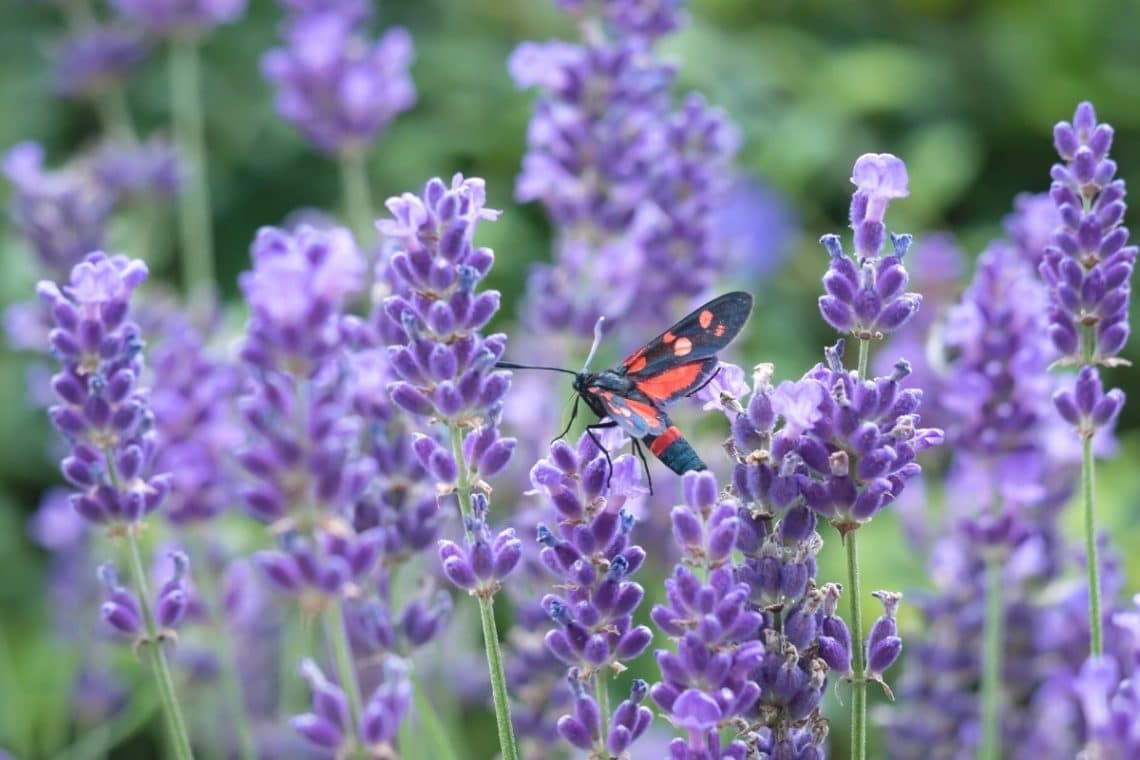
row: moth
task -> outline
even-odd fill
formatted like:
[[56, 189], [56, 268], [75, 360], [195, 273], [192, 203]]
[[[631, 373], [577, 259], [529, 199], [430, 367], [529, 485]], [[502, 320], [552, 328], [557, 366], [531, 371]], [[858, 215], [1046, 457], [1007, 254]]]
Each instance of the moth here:
[[602, 421], [586, 426], [586, 432], [605, 455], [612, 475], [612, 461], [593, 431], [618, 426], [629, 435], [644, 466], [651, 491], [653, 486], [640, 441], [668, 468], [678, 474], [707, 468], [694, 449], [670, 419], [665, 409], [669, 404], [698, 391], [714, 378], [718, 370], [717, 354], [739, 334], [752, 311], [753, 297], [744, 291], [733, 291], [715, 298], [696, 309], [630, 355], [614, 368], [592, 373], [588, 368], [600, 341], [602, 320], [596, 326], [594, 343], [582, 371], [499, 361], [496, 366], [507, 369], [534, 369], [561, 372], [575, 376], [571, 387], [577, 394], [569, 423], [559, 438], [567, 434], [577, 416], [579, 402], [583, 402]]

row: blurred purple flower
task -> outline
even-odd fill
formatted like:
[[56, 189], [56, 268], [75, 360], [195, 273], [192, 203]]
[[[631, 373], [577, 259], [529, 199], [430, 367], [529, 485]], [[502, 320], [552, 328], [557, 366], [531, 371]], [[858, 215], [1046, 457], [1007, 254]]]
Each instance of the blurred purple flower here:
[[[674, 3], [610, 3], [601, 9], [610, 26], [586, 22], [581, 46], [557, 41], [519, 45], [508, 64], [517, 85], [542, 89], [528, 131], [528, 150], [515, 190], [519, 201], [540, 200], [557, 227], [555, 264], [533, 266], [527, 287], [529, 321], [544, 330], [565, 330], [587, 337], [600, 314], [613, 321], [627, 318], [665, 320], [675, 299], [702, 296], [725, 265], [731, 247], [715, 226], [719, 210], [732, 192], [731, 160], [740, 138], [725, 114], [691, 93], [675, 110], [671, 91], [676, 70], [653, 57], [646, 38], [670, 30], [676, 17]], [[574, 13], [586, 10], [580, 3], [563, 6]], [[589, 276], [591, 289], [577, 286]]]
[[153, 202], [155, 198], [168, 199], [176, 197], [180, 191], [184, 178], [177, 151], [170, 142], [160, 137], [155, 137], [143, 142], [111, 141], [101, 144], [91, 157], [91, 172], [96, 179], [115, 199], [117, 204], [127, 200], [138, 202]]
[[341, 155], [363, 152], [396, 115], [408, 109], [415, 103], [416, 93], [408, 71], [413, 57], [412, 40], [403, 28], [392, 28], [374, 43], [366, 39], [359, 23], [362, 18], [358, 4], [333, 3], [318, 11], [304, 12], [292, 20], [284, 31], [286, 47], [272, 49], [262, 58], [262, 70], [265, 77], [277, 87], [275, 102], [278, 113], [297, 128], [321, 151]]
[[52, 172], [44, 168], [44, 150], [38, 143], [24, 142], [13, 147], [4, 155], [3, 172], [15, 188], [9, 210], [14, 224], [36, 253], [45, 276], [58, 281], [66, 279], [68, 272], [88, 254], [102, 248], [110, 214], [115, 198], [81, 166], [75, 164]]
[[54, 86], [57, 92], [65, 96], [95, 98], [111, 88], [119, 85], [126, 77], [146, 56], [147, 48], [136, 32], [121, 26], [97, 26], [93, 25], [64, 39], [55, 50], [52, 61]]
[[114, 7], [125, 17], [137, 23], [150, 33], [162, 37], [196, 36], [206, 34], [216, 26], [237, 21], [245, 14], [247, 0], [111, 0]]
[[205, 520], [235, 506], [238, 492], [230, 465], [231, 453], [240, 449], [244, 437], [236, 419], [236, 408], [229, 403], [240, 391], [241, 377], [238, 368], [211, 355], [204, 336], [183, 314], [173, 314], [164, 320], [160, 339], [151, 352], [154, 389], [151, 396], [158, 442], [156, 465], [160, 470], [171, 473], [171, 493], [166, 514], [175, 523]]
[[600, 12], [602, 19], [624, 34], [636, 37], [640, 36], [650, 40], [663, 36], [679, 28], [687, 20], [682, 9], [683, 0], [613, 0], [606, 2], [596, 3], [589, 0], [553, 0], [560, 9], [574, 16], [580, 16], [592, 12]]
[[714, 229], [716, 234], [728, 248], [728, 270], [754, 281], [762, 281], [781, 266], [791, 252], [799, 231], [795, 212], [788, 199], [771, 186], [753, 178], [741, 175], [736, 178], [731, 189], [720, 202]]

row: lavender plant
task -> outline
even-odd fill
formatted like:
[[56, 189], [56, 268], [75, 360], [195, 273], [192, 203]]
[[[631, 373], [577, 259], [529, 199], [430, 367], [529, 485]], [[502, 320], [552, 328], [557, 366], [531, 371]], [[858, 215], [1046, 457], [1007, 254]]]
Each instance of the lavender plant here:
[[42, 280], [36, 290], [49, 308], [55, 325], [48, 338], [62, 369], [51, 380], [59, 402], [48, 411], [54, 425], [70, 446], [59, 467], [75, 491], [71, 497], [72, 508], [91, 523], [107, 526], [113, 535], [124, 540], [133, 589], [121, 587], [110, 570], [106, 574], [111, 598], [103, 610], [104, 618], [121, 631], [140, 635], [139, 643], [150, 663], [169, 728], [173, 752], [180, 758], [191, 758], [191, 749], [164, 648], [167, 637], [159, 630], [178, 622], [185, 600], [178, 584], [182, 573], [178, 570], [173, 585], [152, 599], [138, 541], [143, 520], [160, 506], [169, 491], [170, 476], [152, 472], [156, 440], [146, 391], [138, 386], [142, 365], [142, 337], [136, 324], [128, 320], [132, 293], [147, 277], [147, 268], [141, 261], [95, 252], [73, 267], [68, 286]]
[[464, 543], [442, 542], [438, 553], [448, 579], [478, 599], [501, 750], [506, 760], [517, 760], [518, 750], [511, 720], [493, 598], [521, 558], [521, 542], [509, 528], [493, 536], [487, 523], [490, 487], [485, 482], [505, 466], [515, 441], [499, 438], [496, 428], [503, 398], [509, 386], [510, 373], [493, 368], [505, 349], [505, 335], [483, 336], [481, 332], [499, 307], [499, 293], [475, 290], [494, 262], [493, 251], [472, 244], [478, 222], [497, 218], [498, 212], [485, 208], [485, 186], [481, 179], [454, 176], [450, 187], [437, 178], [427, 182], [421, 197], [407, 193], [386, 202], [393, 218], [377, 222], [380, 232], [399, 246], [390, 261], [393, 278], [400, 288], [384, 302], [384, 311], [398, 331], [389, 350], [389, 361], [399, 379], [389, 385], [392, 401], [414, 417], [438, 420], [448, 433], [445, 444], [426, 434], [415, 449], [422, 465], [436, 480], [442, 492], [457, 499], [463, 520]]
[[1086, 535], [1091, 635], [1090, 652], [1095, 657], [1103, 653], [1102, 621], [1095, 524], [1093, 434], [1110, 424], [1123, 406], [1122, 391], [1104, 392], [1096, 366], [1120, 364], [1119, 353], [1129, 336], [1128, 311], [1131, 275], [1138, 249], [1127, 244], [1129, 232], [1123, 225], [1125, 182], [1115, 178], [1116, 162], [1108, 158], [1114, 132], [1109, 125], [1098, 123], [1092, 103], [1084, 102], [1077, 106], [1072, 122], [1059, 122], [1054, 129], [1054, 144], [1063, 162], [1053, 165], [1050, 193], [1061, 219], [1039, 265], [1051, 299], [1049, 334], [1064, 363], [1082, 367], [1073, 389], [1059, 390], [1054, 402], [1061, 416], [1074, 427], [1082, 442], [1082, 498]]
[[[851, 633], [854, 641], [852, 667], [852, 757], [863, 758], [866, 752], [866, 682], [873, 676], [868, 670], [869, 641], [864, 642], [861, 608], [861, 585], [856, 530], [900, 496], [907, 482], [922, 471], [915, 459], [918, 452], [941, 443], [942, 431], [917, 427], [922, 392], [918, 389], [900, 389], [899, 383], [911, 371], [908, 363], [901, 359], [890, 377], [867, 378], [871, 341], [880, 340], [907, 323], [918, 310], [922, 296], [905, 291], [909, 279], [902, 259], [911, 243], [910, 235], [891, 235], [893, 254], [881, 255], [886, 238], [885, 212], [890, 201], [908, 195], [906, 164], [891, 154], [865, 154], [856, 161], [851, 178], [857, 189], [852, 199], [850, 219], [854, 235], [854, 256], [845, 255], [837, 236], [827, 235], [821, 239], [832, 259], [823, 281], [826, 292], [819, 303], [824, 320], [841, 332], [850, 332], [859, 342], [857, 369], [851, 373], [842, 366], [843, 342], [828, 352], [828, 361], [807, 375], [820, 386], [814, 392], [809, 385], [796, 394], [809, 416], [803, 424], [813, 432], [795, 450], [813, 477], [801, 486], [805, 502], [837, 528], [846, 546]], [[821, 400], [813, 410], [810, 394]]]

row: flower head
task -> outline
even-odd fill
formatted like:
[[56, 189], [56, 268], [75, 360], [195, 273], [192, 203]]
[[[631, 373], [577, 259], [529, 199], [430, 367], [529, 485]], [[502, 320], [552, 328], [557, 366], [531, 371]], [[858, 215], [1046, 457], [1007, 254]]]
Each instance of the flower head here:
[[44, 150], [38, 143], [24, 142], [13, 147], [4, 155], [3, 172], [14, 187], [10, 213], [16, 227], [33, 248], [46, 274], [56, 280], [66, 279], [71, 268], [82, 260], [87, 254], [102, 249], [107, 224], [115, 199], [84, 167], [75, 164], [52, 172], [44, 168]]
[[138, 326], [127, 320], [132, 292], [148, 275], [144, 262], [96, 252], [73, 268], [70, 283], [62, 288], [47, 280], [39, 284], [38, 293], [48, 306], [56, 326], [49, 335], [53, 352], [63, 367], [51, 380], [59, 403], [48, 410], [54, 424], [71, 448], [61, 464], [62, 473], [77, 491], [72, 497], [73, 507], [88, 520], [98, 523], [135, 523], [160, 506], [169, 489], [169, 475], [154, 475], [151, 471], [157, 443], [147, 391], [138, 386], [142, 365], [142, 340]]
[[262, 58], [262, 70], [265, 77], [278, 88], [275, 101], [278, 113], [297, 128], [320, 150], [334, 154], [357, 153], [368, 147], [395, 116], [414, 105], [416, 94], [409, 73], [413, 52], [412, 40], [405, 29], [392, 28], [374, 42], [366, 39], [360, 24], [360, 9], [356, 5], [336, 3], [326, 9], [300, 13], [285, 29], [285, 47], [272, 49]]
[[1052, 303], [1049, 332], [1061, 356], [1070, 362], [1112, 364], [1128, 338], [1129, 282], [1137, 255], [1137, 246], [1127, 245], [1129, 233], [1122, 223], [1126, 208], [1124, 180], [1114, 179], [1117, 164], [1107, 157], [1114, 132], [1109, 125], [1097, 123], [1093, 106], [1086, 101], [1078, 106], [1072, 122], [1059, 122], [1054, 130], [1054, 143], [1064, 163], [1054, 164], [1050, 193], [1060, 217], [1060, 226], [1056, 229], [1041, 261], [1040, 272], [1048, 287]]
[[59, 46], [53, 59], [55, 88], [61, 94], [73, 97], [96, 97], [102, 94], [110, 87], [117, 86], [146, 56], [146, 46], [136, 33], [120, 26], [92, 26], [65, 39]]

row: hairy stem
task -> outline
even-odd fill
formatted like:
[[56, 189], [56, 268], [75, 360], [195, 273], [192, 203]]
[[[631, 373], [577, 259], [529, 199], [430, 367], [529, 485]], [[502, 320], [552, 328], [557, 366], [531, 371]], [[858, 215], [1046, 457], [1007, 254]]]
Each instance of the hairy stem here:
[[[493, 606], [493, 597], [478, 595], [481, 621], [501, 751], [503, 760], [519, 760], [519, 753], [511, 719], [509, 702], [501, 650]], [[471, 483], [462, 447], [463, 437], [459, 426], [454, 424], [450, 427], [453, 455], [458, 465], [459, 476], [457, 486], [460, 509], [465, 518], [471, 516]]]
[[173, 680], [150, 602], [151, 597], [137, 536], [139, 524], [135, 523], [125, 530], [129, 568], [146, 630], [147, 640], [142, 647], [142, 651], [149, 663], [153, 673], [169, 732], [170, 748], [176, 760], [192, 760], [193, 756], [184, 719], [178, 702]]
[[978, 757], [982, 760], [998, 760], [1001, 756], [1000, 718], [1002, 670], [1002, 641], [1004, 634], [1004, 612], [1002, 596], [1002, 561], [998, 556], [988, 556], [986, 562], [986, 589], [981, 697], [982, 738]]
[[1095, 459], [1093, 453], [1091, 436], [1085, 436], [1082, 441], [1082, 495], [1086, 544], [1088, 584], [1090, 634], [1090, 654], [1096, 658], [1103, 654], [1103, 643], [1100, 598], [1099, 565], [1096, 533], [1094, 487], [1095, 483]]
[[169, 64], [173, 125], [181, 155], [187, 164], [185, 186], [179, 196], [179, 225], [183, 286], [185, 292], [192, 294], [210, 287], [214, 282], [214, 266], [212, 244], [212, 228], [204, 136], [204, 120], [201, 96], [200, 64], [196, 40], [177, 38], [170, 43]]

